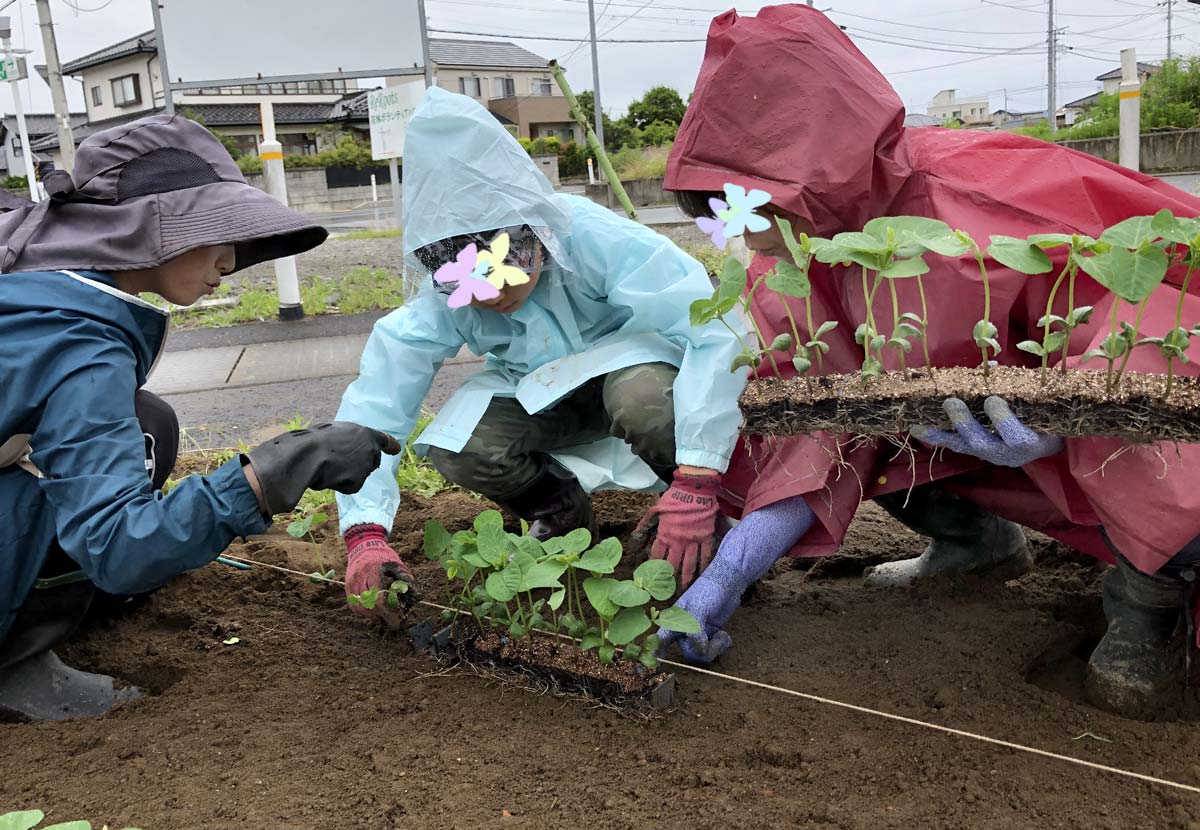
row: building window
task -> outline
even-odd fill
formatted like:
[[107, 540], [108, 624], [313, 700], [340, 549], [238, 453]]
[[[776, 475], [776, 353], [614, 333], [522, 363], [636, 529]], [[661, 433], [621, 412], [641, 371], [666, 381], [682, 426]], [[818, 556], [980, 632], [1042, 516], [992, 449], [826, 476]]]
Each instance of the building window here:
[[480, 79], [477, 77], [459, 77], [459, 93], [476, 98], [481, 97], [481, 90]]
[[100, 86], [93, 86], [91, 89], [91, 99], [94, 106], [100, 106], [103, 104], [102, 97], [102, 90]]
[[14, 136], [12, 140], [12, 150], [14, 156], [21, 156], [23, 152], [22, 145], [19, 136]]
[[511, 97], [515, 97], [515, 82], [513, 78], [498, 77], [493, 79], [493, 97], [498, 98]]
[[120, 107], [134, 106], [141, 103], [140, 78], [136, 75], [128, 75], [111, 80], [114, 105]]
[[283, 134], [278, 136], [284, 155], [315, 155], [318, 151], [315, 136], [301, 133]]
[[552, 78], [531, 78], [531, 94], [539, 96], [550, 96], [553, 94], [552, 89]]

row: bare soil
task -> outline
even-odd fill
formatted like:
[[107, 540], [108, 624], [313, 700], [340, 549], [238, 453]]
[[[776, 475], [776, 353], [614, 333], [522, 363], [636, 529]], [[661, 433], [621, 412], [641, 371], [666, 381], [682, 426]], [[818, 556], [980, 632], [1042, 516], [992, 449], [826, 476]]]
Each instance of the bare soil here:
[[[579, 701], [528, 693], [463, 670], [448, 670], [346, 610], [340, 590], [258, 567], [242, 572], [216, 563], [173, 581], [121, 618], [82, 634], [62, 650], [65, 661], [143, 686], [149, 696], [101, 719], [0, 727], [0, 810], [42, 808], [56, 821], [79, 819], [149, 830], [475, 828], [819, 828], [823, 830], [1088, 828], [1200, 828], [1200, 798], [680, 670], [677, 710], [642, 722]], [[924, 541], [867, 505], [838, 556], [782, 563], [759, 585], [730, 625], [735, 645], [717, 667], [731, 674], [986, 734], [1200, 786], [1200, 731], [1192, 721], [1138, 723], [1097, 711], [1081, 701], [1083, 661], [1103, 629], [1098, 589], [1102, 566], [1043, 539], [1035, 539], [1036, 572], [1006, 585], [948, 579], [902, 591], [866, 589], [860, 579], [866, 566], [919, 553]], [[392, 542], [415, 566], [421, 590], [435, 600], [443, 592], [439, 570], [420, 555], [421, 525], [433, 517], [457, 531], [487, 504], [460, 492], [427, 499], [407, 497]], [[232, 554], [312, 571], [318, 554], [341, 569], [345, 553], [333, 532], [319, 528], [316, 544], [289, 539], [280, 524], [266, 536], [232, 546]], [[648, 500], [637, 495], [601, 495], [596, 501], [604, 532], [627, 537]]]
[[1008, 401], [1017, 417], [1032, 430], [1071, 437], [1106, 436], [1142, 443], [1166, 440], [1189, 443], [1200, 441], [1200, 382], [1193, 378], [1175, 378], [1170, 396], [1165, 396], [1165, 376], [1127, 374], [1111, 393], [1106, 388], [1106, 373], [1090, 371], [1048, 372], [1044, 384], [1039, 369], [1004, 366], [991, 368], [986, 378], [982, 370], [961, 367], [913, 370], [907, 375], [895, 371], [867, 381], [859, 374], [834, 374], [805, 379], [764, 379], [750, 382], [740, 399], [748, 434], [791, 435], [823, 431], [838, 434], [883, 435], [904, 432], [914, 425], [950, 426], [941, 405], [948, 396], [963, 399], [978, 417], [984, 418], [984, 400], [993, 394]]

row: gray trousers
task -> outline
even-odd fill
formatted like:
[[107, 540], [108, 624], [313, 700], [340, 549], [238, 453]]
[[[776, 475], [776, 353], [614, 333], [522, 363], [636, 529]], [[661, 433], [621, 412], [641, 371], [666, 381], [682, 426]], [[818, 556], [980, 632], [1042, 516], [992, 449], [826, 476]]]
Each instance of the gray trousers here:
[[616, 436], [628, 443], [636, 454], [669, 483], [675, 463], [675, 424], [673, 386], [678, 370], [669, 364], [655, 363], [627, 367], [589, 381], [553, 407], [532, 416], [513, 398], [494, 398], [464, 448], [457, 453], [430, 446], [427, 458], [444, 477], [460, 486], [501, 502], [511, 495], [524, 491], [544, 468], [544, 454]]

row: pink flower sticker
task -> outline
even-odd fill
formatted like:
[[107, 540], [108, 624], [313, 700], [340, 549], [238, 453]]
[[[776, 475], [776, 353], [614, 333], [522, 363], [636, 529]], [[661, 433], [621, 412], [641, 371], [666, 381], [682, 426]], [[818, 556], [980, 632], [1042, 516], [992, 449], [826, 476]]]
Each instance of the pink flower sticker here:
[[499, 289], [486, 280], [479, 278], [487, 271], [488, 262], [480, 257], [476, 244], [471, 243], [459, 253], [455, 260], [442, 265], [434, 274], [434, 281], [440, 284], [457, 284], [448, 301], [449, 308], [460, 308], [468, 305], [475, 299], [483, 300], [494, 299], [499, 296]]

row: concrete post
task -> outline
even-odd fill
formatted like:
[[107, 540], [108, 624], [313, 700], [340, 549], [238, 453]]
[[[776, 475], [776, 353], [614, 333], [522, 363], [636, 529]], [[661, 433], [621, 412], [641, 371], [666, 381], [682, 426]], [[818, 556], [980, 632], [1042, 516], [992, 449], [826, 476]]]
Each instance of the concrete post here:
[[391, 158], [388, 163], [389, 165], [389, 174], [393, 199], [393, 215], [396, 229], [401, 229], [404, 227], [403, 222], [403, 213], [401, 183], [398, 162], [396, 158]]
[[69, 173], [73, 173], [75, 158], [75, 146], [70, 119], [70, 111], [63, 83], [61, 67], [51, 15], [49, 0], [35, 0], [47, 63], [47, 78], [51, 90], [53, 106], [57, 124], [57, 132], [64, 169]]
[[1119, 89], [1119, 164], [1136, 171], [1140, 169], [1140, 89], [1141, 85], [1137, 67], [1136, 50], [1131, 48], [1121, 50], [1122, 78]]
[[[265, 189], [268, 194], [287, 206], [287, 189], [282, 146], [276, 139], [273, 105], [270, 101], [260, 103], [264, 139], [260, 146], [259, 155], [262, 160]], [[304, 312], [301, 302], [295, 258], [291, 256], [274, 260], [279, 301], [279, 319], [283, 321], [303, 320]]]
[[[30, 144], [16, 72], [11, 72], [9, 76], [10, 86], [13, 98], [14, 113], [17, 121], [19, 138], [21, 142], [27, 181], [31, 201], [38, 202], [39, 196], [35, 179], [35, 169]], [[3, 47], [3, 56], [6, 61], [12, 59], [11, 32], [10, 21], [8, 17], [0, 17], [0, 41]]]

